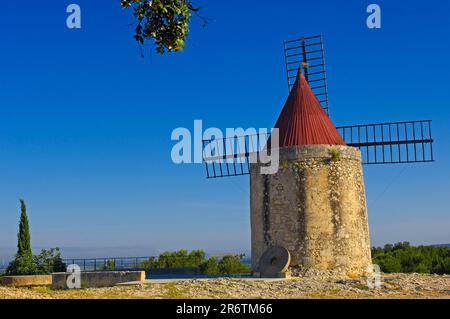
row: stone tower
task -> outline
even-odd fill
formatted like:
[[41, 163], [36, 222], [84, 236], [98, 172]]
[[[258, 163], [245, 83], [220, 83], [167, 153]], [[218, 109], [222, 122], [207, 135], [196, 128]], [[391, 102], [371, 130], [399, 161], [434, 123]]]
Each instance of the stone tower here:
[[346, 276], [359, 276], [364, 274], [371, 263], [370, 245], [364, 183], [360, 150], [346, 146], [330, 119], [314, 95], [303, 75], [300, 73], [275, 126], [279, 129], [280, 143], [280, 167], [277, 173], [272, 175], [261, 175], [259, 164], [252, 164], [250, 174], [251, 208], [252, 265], [254, 272], [259, 272], [259, 261], [263, 253], [272, 246], [282, 246], [289, 250], [291, 257], [291, 266], [304, 269], [330, 270]]

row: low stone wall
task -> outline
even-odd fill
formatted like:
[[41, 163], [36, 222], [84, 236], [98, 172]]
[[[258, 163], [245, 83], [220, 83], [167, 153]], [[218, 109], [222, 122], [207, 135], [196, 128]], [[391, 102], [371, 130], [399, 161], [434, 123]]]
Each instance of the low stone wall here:
[[[139, 281], [145, 281], [145, 271], [105, 271], [103, 272], [81, 272], [81, 288], [89, 288], [108, 287], [113, 286], [119, 283]], [[52, 273], [52, 288], [57, 289], [62, 289], [67, 288], [67, 279], [70, 273]]]
[[201, 273], [200, 268], [196, 267], [179, 267], [175, 268], [161, 268], [149, 269], [145, 272], [151, 277], [153, 275], [159, 276], [164, 275], [190, 275], [194, 276], [197, 275], [201, 275]]
[[52, 276], [50, 275], [28, 275], [24, 276], [5, 276], [0, 278], [0, 285], [9, 286], [19, 287], [30, 286], [40, 286], [51, 285], [52, 283]]

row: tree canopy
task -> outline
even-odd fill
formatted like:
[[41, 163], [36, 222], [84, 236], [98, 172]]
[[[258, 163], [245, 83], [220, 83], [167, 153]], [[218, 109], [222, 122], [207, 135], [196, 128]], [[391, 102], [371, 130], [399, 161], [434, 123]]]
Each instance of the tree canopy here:
[[217, 274], [237, 274], [250, 273], [251, 271], [250, 267], [242, 263], [239, 256], [233, 255], [226, 255], [219, 261], [215, 256], [208, 259], [205, 258], [205, 252], [202, 250], [194, 250], [189, 253], [186, 249], [173, 252], [164, 252], [160, 254], [158, 258], [152, 257], [141, 265], [142, 268], [150, 269], [167, 268], [173, 268], [190, 267], [199, 268], [202, 274], [212, 275]]
[[442, 246], [421, 246], [415, 247], [410, 245], [408, 241], [394, 244], [387, 244], [383, 247], [372, 248], [372, 258], [374, 264], [378, 264], [383, 272], [388, 273], [422, 273], [445, 274], [450, 274], [450, 247]]

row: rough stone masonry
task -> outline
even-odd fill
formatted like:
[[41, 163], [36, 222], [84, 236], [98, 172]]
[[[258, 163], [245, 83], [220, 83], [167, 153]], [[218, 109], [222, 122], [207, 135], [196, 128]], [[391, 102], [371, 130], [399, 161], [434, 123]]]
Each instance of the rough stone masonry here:
[[291, 266], [303, 269], [329, 270], [351, 277], [364, 275], [371, 264], [370, 244], [365, 192], [360, 151], [356, 148], [339, 145], [304, 145], [280, 148], [280, 169], [276, 175], [260, 175], [259, 164], [252, 164], [250, 177], [251, 207], [252, 268], [257, 273], [260, 258], [266, 249], [273, 246], [282, 246], [288, 249], [291, 255]]

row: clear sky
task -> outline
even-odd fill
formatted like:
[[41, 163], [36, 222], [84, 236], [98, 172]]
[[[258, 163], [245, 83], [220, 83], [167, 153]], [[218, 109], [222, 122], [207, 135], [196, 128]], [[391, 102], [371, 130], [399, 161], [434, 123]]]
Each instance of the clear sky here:
[[[250, 245], [249, 199], [248, 177], [206, 181], [202, 165], [177, 166], [171, 162], [171, 132], [176, 126], [192, 129], [194, 119], [202, 119], [205, 127], [272, 127], [287, 96], [282, 47], [283, 40], [324, 32], [331, 113], [335, 125], [404, 120], [433, 119], [436, 163], [399, 166], [364, 167], [372, 244], [407, 240], [415, 244], [450, 243], [450, 155], [449, 144], [450, 2], [441, 0], [415, 1], [353, 0], [349, 1], [236, 1], [201, 1], [202, 14], [214, 20], [205, 29], [195, 17], [192, 22], [191, 34], [185, 52], [161, 56], [147, 52], [143, 60], [134, 41], [130, 15], [120, 7], [120, 0], [43, 0], [26, 2], [10, 1], [2, 3], [0, 17], [0, 248], [15, 248], [20, 196], [28, 202], [33, 246], [38, 247], [76, 247], [88, 252], [106, 246], [113, 250], [96, 250], [95, 254], [152, 254], [164, 249], [201, 248], [211, 252], [248, 252]], [[82, 29], [70, 31], [66, 26], [66, 5], [77, 2], [82, 8]], [[366, 26], [366, 6], [376, 2], [382, 7], [382, 29], [370, 31]]]

